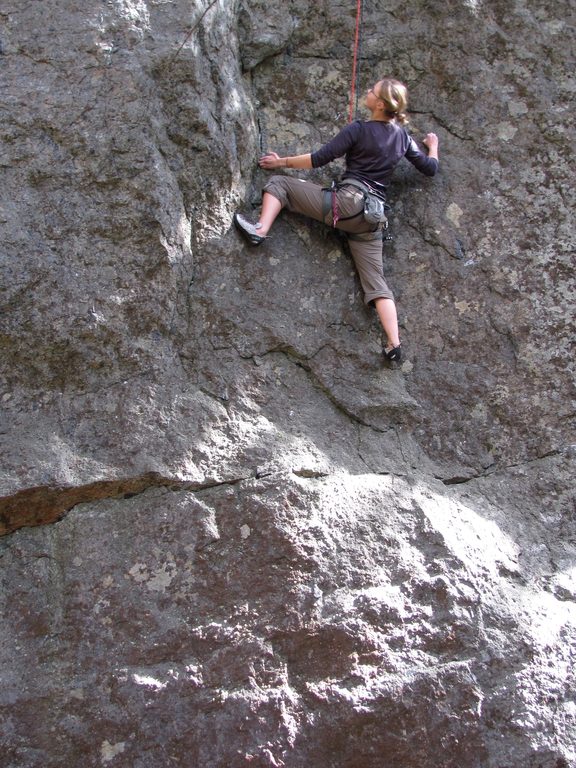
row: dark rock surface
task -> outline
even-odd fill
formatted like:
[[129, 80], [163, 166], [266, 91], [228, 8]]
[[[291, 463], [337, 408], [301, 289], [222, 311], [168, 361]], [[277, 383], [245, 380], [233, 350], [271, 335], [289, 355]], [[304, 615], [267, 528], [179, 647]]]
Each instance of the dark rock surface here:
[[[431, 180], [400, 166], [392, 188], [394, 241], [385, 245], [383, 265], [398, 302], [406, 361], [398, 371], [382, 368], [377, 318], [363, 303], [351, 260], [334, 232], [286, 214], [260, 249], [247, 249], [230, 224], [234, 209], [256, 207], [265, 175], [255, 164], [261, 150], [300, 153], [319, 146], [346, 123], [356, 2], [147, 0], [47, 1], [0, 6], [1, 163], [0, 430], [1, 616], [0, 755], [8, 768], [79, 766], [230, 768], [243, 765], [335, 768], [564, 768], [576, 765], [576, 587], [573, 193], [574, 4], [530, 0], [434, 4], [364, 1], [361, 86], [391, 72], [410, 85], [414, 136], [434, 130], [441, 139], [441, 174]], [[329, 181], [334, 167], [309, 174]]]

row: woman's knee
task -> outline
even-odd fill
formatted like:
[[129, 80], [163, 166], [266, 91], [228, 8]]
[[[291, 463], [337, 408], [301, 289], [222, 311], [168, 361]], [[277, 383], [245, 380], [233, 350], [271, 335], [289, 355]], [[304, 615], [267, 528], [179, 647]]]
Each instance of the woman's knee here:
[[285, 183], [286, 177], [279, 175], [273, 175], [263, 187], [263, 192], [270, 194], [281, 202], [282, 207], [286, 207], [288, 200], [287, 187]]
[[368, 305], [372, 304], [376, 307], [377, 303], [382, 300], [390, 300], [394, 305], [395, 301], [394, 295], [383, 279], [381, 286], [364, 289], [364, 302]]

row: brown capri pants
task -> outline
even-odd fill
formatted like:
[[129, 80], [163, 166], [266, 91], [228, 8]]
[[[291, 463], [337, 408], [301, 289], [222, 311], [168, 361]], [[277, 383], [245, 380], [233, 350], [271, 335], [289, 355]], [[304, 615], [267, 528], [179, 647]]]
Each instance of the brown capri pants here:
[[[323, 217], [324, 190], [320, 185], [294, 177], [276, 175], [271, 177], [264, 187], [264, 191], [269, 193], [279, 200], [283, 207], [292, 212], [299, 213], [332, 226], [332, 211]], [[382, 253], [382, 239], [358, 240], [349, 238], [348, 241], [364, 293], [364, 302], [369, 303], [378, 298], [395, 299], [388, 287], [383, 276]], [[339, 215], [344, 219], [359, 212], [363, 206], [363, 196], [361, 191], [352, 186], [341, 186], [337, 193], [337, 198]], [[353, 234], [363, 234], [373, 231], [373, 227], [365, 222], [362, 214], [346, 221], [338, 220], [336, 229]]]

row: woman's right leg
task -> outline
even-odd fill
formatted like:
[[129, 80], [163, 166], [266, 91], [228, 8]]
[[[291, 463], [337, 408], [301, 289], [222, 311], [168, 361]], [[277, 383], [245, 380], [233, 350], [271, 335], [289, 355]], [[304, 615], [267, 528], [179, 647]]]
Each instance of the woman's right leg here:
[[380, 297], [374, 300], [376, 310], [387, 339], [385, 349], [387, 352], [400, 345], [399, 332], [396, 306], [393, 299], [385, 298]]
[[365, 303], [374, 303], [378, 316], [386, 337], [385, 349], [388, 351], [400, 345], [397, 312], [393, 294], [385, 282], [382, 265], [382, 240], [360, 240], [350, 237], [349, 242], [350, 249], [355, 263], [363, 290]]

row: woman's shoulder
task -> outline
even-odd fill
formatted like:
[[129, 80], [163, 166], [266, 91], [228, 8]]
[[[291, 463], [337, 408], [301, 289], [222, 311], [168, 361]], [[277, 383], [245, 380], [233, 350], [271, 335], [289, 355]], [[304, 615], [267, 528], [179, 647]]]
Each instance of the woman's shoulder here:
[[371, 120], [361, 121], [361, 132], [367, 135], [373, 136], [378, 141], [395, 142], [400, 141], [404, 144], [408, 144], [410, 140], [410, 136], [405, 127], [393, 120], [389, 121]]
[[409, 136], [407, 129], [405, 127], [394, 120], [385, 121], [383, 120], [359, 120], [358, 122], [367, 130], [375, 132], [380, 132], [384, 131], [395, 134], [398, 133]]
[[359, 119], [355, 119], [347, 124], [345, 128], [352, 132], [356, 132], [357, 133], [361, 131], [366, 123], [366, 121]]
[[338, 137], [341, 137], [348, 142], [352, 142], [354, 143], [362, 137], [364, 120], [355, 120], [345, 125], [344, 127], [339, 130]]

